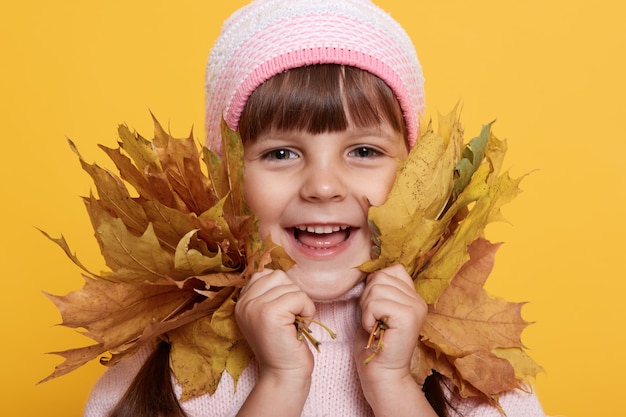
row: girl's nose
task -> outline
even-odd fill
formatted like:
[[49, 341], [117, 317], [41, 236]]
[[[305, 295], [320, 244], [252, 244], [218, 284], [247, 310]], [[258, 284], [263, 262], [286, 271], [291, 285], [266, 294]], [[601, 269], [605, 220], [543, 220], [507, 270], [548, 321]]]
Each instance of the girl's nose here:
[[339, 171], [331, 167], [317, 168], [310, 167], [311, 169], [307, 170], [305, 179], [300, 190], [301, 197], [307, 201], [316, 202], [341, 201], [347, 196], [347, 188], [346, 179]]

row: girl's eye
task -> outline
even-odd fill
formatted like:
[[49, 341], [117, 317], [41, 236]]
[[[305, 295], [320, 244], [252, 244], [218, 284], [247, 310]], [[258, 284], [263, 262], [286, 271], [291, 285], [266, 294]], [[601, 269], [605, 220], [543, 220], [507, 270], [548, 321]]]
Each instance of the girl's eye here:
[[293, 152], [288, 149], [280, 148], [266, 152], [263, 156], [264, 159], [273, 160], [285, 160], [295, 158], [298, 156]]
[[370, 147], [365, 146], [361, 146], [352, 150], [349, 154], [350, 156], [354, 156], [360, 158], [370, 158], [375, 157], [380, 155], [380, 152]]

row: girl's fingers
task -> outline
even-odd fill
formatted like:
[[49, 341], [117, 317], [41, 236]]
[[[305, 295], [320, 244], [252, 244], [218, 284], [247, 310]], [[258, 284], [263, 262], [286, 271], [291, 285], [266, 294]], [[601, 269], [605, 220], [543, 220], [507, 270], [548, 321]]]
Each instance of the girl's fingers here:
[[266, 270], [254, 275], [251, 280], [242, 292], [236, 308], [254, 311], [260, 311], [260, 314], [279, 314], [287, 319], [293, 316], [298, 315], [309, 317], [315, 315], [315, 308], [313, 303], [307, 295], [295, 284], [291, 280], [283, 271], [278, 271]]
[[414, 288], [412, 279], [401, 265], [395, 265], [372, 274], [367, 279], [365, 288], [360, 300], [362, 313], [362, 324], [367, 331], [371, 331], [377, 321], [385, 319], [389, 328], [401, 328], [405, 326], [414, 326], [422, 323], [429, 307], [416, 292]]
[[371, 274], [366, 279], [366, 286], [364, 292], [365, 297], [366, 295], [375, 285], [387, 285], [395, 287], [402, 291], [408, 295], [412, 295], [416, 294], [412, 278], [407, 273], [403, 266], [399, 265], [394, 265], [394, 266], [386, 268]]

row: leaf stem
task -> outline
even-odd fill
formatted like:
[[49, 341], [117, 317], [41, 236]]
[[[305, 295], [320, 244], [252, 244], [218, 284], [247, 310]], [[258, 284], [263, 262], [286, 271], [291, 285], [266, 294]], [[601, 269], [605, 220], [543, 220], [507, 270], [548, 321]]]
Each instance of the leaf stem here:
[[319, 346], [322, 344], [312, 335], [311, 329], [307, 326], [312, 323], [320, 326], [329, 333], [330, 337], [334, 340], [337, 336], [329, 327], [318, 321], [311, 318], [296, 316], [294, 324], [296, 326], [298, 333], [298, 340], [303, 340], [305, 337], [310, 344], [315, 348], [317, 352], [320, 352]]
[[384, 343], [383, 339], [385, 331], [389, 328], [386, 322], [388, 317], [384, 317], [383, 319], [377, 320], [369, 336], [367, 344], [364, 349], [368, 350], [372, 349], [372, 354], [365, 359], [364, 364], [369, 364], [374, 358], [378, 352], [384, 350]]

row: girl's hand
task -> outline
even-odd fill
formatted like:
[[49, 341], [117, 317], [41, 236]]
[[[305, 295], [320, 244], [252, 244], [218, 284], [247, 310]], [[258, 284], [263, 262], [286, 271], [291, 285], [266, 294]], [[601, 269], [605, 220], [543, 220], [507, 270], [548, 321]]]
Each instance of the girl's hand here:
[[235, 315], [238, 325], [255, 354], [260, 366], [261, 378], [268, 376], [278, 379], [282, 378], [309, 379], [313, 369], [313, 356], [305, 341], [298, 340], [297, 330], [294, 324], [296, 316], [313, 317], [315, 313], [315, 306], [308, 296], [282, 271], [266, 270], [254, 275], [250, 282], [242, 292], [235, 308]]
[[[355, 351], [356, 358], [361, 377], [367, 379], [380, 380], [380, 376], [410, 373], [410, 362], [428, 309], [427, 305], [415, 291], [413, 281], [401, 265], [395, 265], [373, 273], [367, 278], [365, 288], [360, 300], [363, 330], [359, 335]], [[364, 365], [365, 359], [372, 355], [372, 350], [365, 349], [369, 335], [378, 320], [383, 320], [388, 328], [384, 334], [384, 350], [378, 351], [369, 364]]]
[[238, 413], [238, 417], [300, 416], [310, 389], [311, 379], [314, 363], [313, 356], [306, 342], [298, 340], [297, 330], [294, 324], [296, 316], [313, 317], [315, 313], [315, 307], [311, 299], [282, 271], [266, 270], [254, 275], [242, 292], [235, 306], [235, 317], [242, 332], [255, 354], [259, 364], [260, 374], [259, 379]]
[[[412, 279], [401, 265], [395, 265], [374, 273], [367, 277], [365, 288], [360, 300], [363, 328], [356, 338], [354, 354], [362, 388], [366, 398], [376, 415], [410, 416], [414, 415], [427, 416], [435, 415], [425, 398], [421, 389], [412, 377], [410, 370], [411, 359], [428, 310], [426, 302], [416, 293]], [[383, 339], [384, 343], [384, 350], [379, 350], [369, 362], [365, 363], [373, 352], [369, 349], [365, 349], [371, 331], [378, 320], [384, 321], [386, 328]]]

